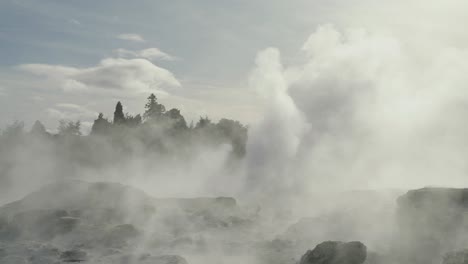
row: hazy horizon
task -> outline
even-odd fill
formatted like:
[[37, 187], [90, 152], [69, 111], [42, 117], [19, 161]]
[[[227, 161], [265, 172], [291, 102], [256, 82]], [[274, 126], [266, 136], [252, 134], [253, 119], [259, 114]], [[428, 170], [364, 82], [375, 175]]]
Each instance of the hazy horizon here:
[[113, 264], [295, 264], [463, 264], [468, 257], [468, 189], [468, 34], [462, 26], [468, 22], [468, 0], [406, 0], [386, 1], [364, 0], [198, 0], [135, 0], [68, 1], [52, 0], [0, 0], [0, 264], [43, 264], [73, 262]]

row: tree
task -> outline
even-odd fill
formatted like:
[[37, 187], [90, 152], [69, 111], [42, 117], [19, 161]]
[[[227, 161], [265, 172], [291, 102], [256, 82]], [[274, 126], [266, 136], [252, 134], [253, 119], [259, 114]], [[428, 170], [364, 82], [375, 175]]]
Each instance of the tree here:
[[79, 136], [81, 135], [80, 126], [81, 128], [81, 123], [79, 120], [75, 122], [71, 121], [61, 120], [59, 122], [58, 133], [59, 135], [66, 136]]
[[195, 126], [195, 129], [198, 129], [210, 127], [212, 126], [212, 123], [210, 119], [206, 116], [204, 118], [202, 117], [201, 116], [198, 122]]
[[106, 117], [105, 119], [102, 113], [99, 113], [98, 118], [95, 120], [94, 121], [93, 126], [92, 124], [91, 134], [105, 134], [109, 132], [111, 125], [111, 124]]
[[233, 153], [240, 157], [244, 156], [246, 151], [246, 146], [248, 135], [248, 129], [238, 121], [222, 118], [216, 125], [217, 130], [219, 131], [222, 136], [230, 142], [233, 148]]
[[24, 123], [19, 121], [15, 121], [4, 129], [1, 135], [7, 138], [13, 138], [22, 136], [24, 133]]
[[30, 134], [38, 136], [43, 136], [48, 134], [44, 125], [38, 120], [36, 120], [32, 127], [30, 131]]
[[176, 129], [177, 130], [187, 129], [187, 125], [185, 119], [181, 114], [179, 109], [173, 108], [165, 113], [165, 115], [172, 123], [172, 127]]
[[123, 111], [123, 107], [120, 101], [116, 104], [114, 115], [113, 123], [116, 124], [123, 124], [125, 121], [125, 117]]
[[135, 127], [139, 126], [142, 122], [142, 119], [140, 114], [138, 114], [135, 116], [131, 115], [128, 113], [126, 113], [125, 120], [126, 124], [130, 127]]
[[161, 117], [165, 112], [165, 106], [161, 104], [160, 105], [157, 101], [156, 95], [152, 94], [147, 98], [148, 100], [145, 106], [145, 112], [143, 116], [145, 120], [155, 120]]

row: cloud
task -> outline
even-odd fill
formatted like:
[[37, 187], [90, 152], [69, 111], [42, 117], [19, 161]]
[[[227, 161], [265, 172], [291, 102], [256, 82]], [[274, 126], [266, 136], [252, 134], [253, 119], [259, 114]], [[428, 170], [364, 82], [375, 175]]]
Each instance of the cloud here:
[[114, 50], [114, 54], [115, 53], [120, 57], [135, 57], [144, 58], [150, 60], [159, 60], [172, 61], [176, 59], [175, 57], [164, 52], [157, 48], [147, 48], [149, 49], [145, 49], [138, 51], [133, 51], [125, 49], [118, 49]]
[[94, 92], [105, 91], [122, 91], [128, 93], [164, 92], [168, 88], [177, 87], [181, 86], [179, 82], [170, 71], [157, 66], [145, 59], [137, 59], [110, 58], [102, 60], [97, 66], [86, 68], [78, 68], [58, 65], [38, 64], [27, 64], [19, 65], [17, 69], [55, 81], [60, 88], [68, 92], [79, 92], [90, 91]]
[[79, 26], [81, 25], [81, 22], [75, 19], [69, 19], [68, 22], [74, 25]]
[[[468, 111], [468, 93], [466, 89], [468, 64], [468, 50], [444, 46], [436, 51], [426, 63], [421, 63], [421, 58], [398, 39], [382, 32], [371, 32], [360, 29], [338, 30], [332, 25], [318, 27], [303, 45], [300, 59], [286, 67], [281, 66], [279, 52], [270, 49], [260, 52], [253, 75], [255, 82], [251, 82], [254, 89], [262, 92], [269, 102], [264, 110], [265, 114], [259, 125], [252, 127], [249, 137], [248, 163], [252, 164], [249, 175], [251, 183], [264, 179], [262, 186], [267, 186], [271, 190], [283, 190], [288, 186], [295, 187], [295, 193], [310, 192], [317, 189], [338, 188], [412, 188], [427, 185], [466, 185], [468, 168], [464, 159], [468, 154], [468, 125], [465, 121]], [[271, 180], [268, 175], [275, 175]]]
[[53, 107], [46, 109], [46, 111], [49, 116], [54, 118], [58, 120], [62, 119], [69, 120], [76, 120], [86, 118], [91, 118], [95, 116], [95, 112], [90, 110], [83, 106], [78, 105], [69, 103], [60, 103], [58, 104], [57, 104]]
[[174, 60], [175, 58], [172, 56], [168, 54], [163, 52], [157, 48], [150, 48], [142, 50], [139, 53], [141, 57], [146, 58], [151, 60], [154, 59], [170, 60]]
[[127, 34], [121, 34], [117, 36], [118, 39], [130, 41], [137, 42], [145, 42], [145, 40], [142, 36], [138, 34], [129, 33]]

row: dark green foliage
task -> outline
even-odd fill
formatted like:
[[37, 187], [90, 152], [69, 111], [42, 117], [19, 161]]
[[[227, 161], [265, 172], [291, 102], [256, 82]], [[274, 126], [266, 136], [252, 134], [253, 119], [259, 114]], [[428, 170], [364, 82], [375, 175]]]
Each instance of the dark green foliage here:
[[181, 114], [179, 109], [173, 108], [165, 113], [165, 115], [169, 120], [171, 123], [172, 127], [176, 130], [184, 130], [188, 128], [184, 117]]
[[243, 156], [246, 151], [247, 135], [247, 127], [244, 126], [238, 121], [222, 118], [216, 126], [222, 135], [222, 136], [231, 141], [231, 144], [233, 148], [233, 153], [239, 156]]
[[32, 127], [30, 133], [33, 135], [39, 136], [43, 136], [48, 135], [48, 134], [45, 127], [41, 122], [37, 120]]
[[112, 125], [108, 120], [106, 117], [105, 119], [102, 113], [99, 113], [98, 117], [94, 122], [91, 130], [91, 134], [106, 134], [110, 132], [111, 126]]
[[123, 111], [123, 107], [120, 101], [116, 105], [114, 113], [114, 118], [113, 123], [116, 124], [123, 124], [125, 121], [125, 117]]
[[[47, 149], [49, 155], [56, 155], [59, 161], [50, 165], [51, 170], [68, 175], [73, 174], [75, 164], [88, 168], [101, 168], [110, 164], [118, 164], [126, 162], [131, 156], [146, 157], [150, 160], [163, 160], [167, 158], [173, 161], [180, 159], [180, 165], [184, 166], [183, 162], [199, 155], [201, 151], [207, 151], [229, 150], [229, 146], [233, 147], [226, 163], [244, 156], [247, 137], [247, 128], [237, 121], [226, 119], [222, 119], [217, 123], [206, 116], [200, 118], [196, 124], [192, 121], [188, 127], [186, 120], [179, 109], [175, 108], [165, 111], [166, 107], [157, 101], [156, 96], [153, 94], [148, 97], [143, 118], [141, 114], [124, 114], [122, 102], [118, 102], [115, 108], [113, 123], [100, 112], [94, 121], [89, 136], [81, 136], [81, 121], [60, 120], [56, 134], [49, 134], [42, 123], [36, 121], [32, 128], [30, 133], [24, 134], [24, 124], [20, 122], [15, 122], [0, 132], [0, 155], [9, 156], [7, 150], [11, 151], [14, 148], [36, 148], [30, 151], [42, 153]], [[15, 166], [12, 158], [0, 160], [0, 174], [14, 173], [14, 168], [23, 166]]]
[[2, 136], [5, 137], [10, 138], [19, 137], [23, 135], [24, 131], [24, 123], [19, 121], [15, 121], [15, 122], [5, 128], [2, 132]]
[[195, 126], [195, 129], [209, 128], [213, 125], [210, 119], [206, 116], [204, 118], [202, 117], [201, 116], [198, 122]]
[[59, 135], [66, 136], [80, 136], [81, 134], [80, 128], [81, 126], [81, 122], [79, 121], [74, 122], [72, 121], [60, 120], [59, 122], [58, 133]]
[[156, 95], [152, 94], [148, 97], [148, 101], [145, 106], [145, 112], [143, 116], [146, 121], [153, 121], [159, 119], [165, 112], [165, 106], [163, 105], [158, 103], [157, 100]]
[[125, 124], [130, 127], [137, 127], [142, 124], [142, 119], [140, 114], [138, 114], [135, 116], [131, 115], [127, 113], [125, 117]]

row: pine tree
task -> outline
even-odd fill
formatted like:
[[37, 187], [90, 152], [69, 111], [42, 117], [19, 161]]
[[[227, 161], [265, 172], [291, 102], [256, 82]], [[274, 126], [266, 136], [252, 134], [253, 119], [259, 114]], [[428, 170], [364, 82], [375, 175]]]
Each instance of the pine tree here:
[[176, 129], [176, 130], [180, 130], [187, 129], [187, 125], [185, 119], [181, 114], [179, 109], [173, 108], [165, 113], [165, 114], [172, 123], [172, 127]]
[[148, 97], [148, 101], [145, 106], [145, 112], [143, 116], [146, 120], [153, 120], [157, 119], [162, 116], [165, 112], [165, 106], [161, 104], [160, 105], [157, 101], [156, 95], [152, 94]]
[[59, 135], [66, 136], [72, 136], [72, 135], [76, 136], [80, 136], [81, 134], [80, 127], [81, 129], [81, 123], [79, 120], [75, 122], [71, 121], [61, 120], [59, 122], [58, 133]]
[[125, 121], [125, 117], [123, 111], [123, 107], [120, 101], [119, 101], [116, 106], [115, 108], [114, 117], [113, 123], [116, 124], [123, 124]]
[[48, 134], [44, 125], [38, 120], [36, 120], [31, 129], [30, 134], [34, 135], [39, 136], [47, 135]]
[[91, 130], [91, 134], [105, 134], [109, 132], [111, 125], [111, 124], [106, 117], [105, 119], [102, 113], [99, 113], [98, 117], [94, 122]]
[[128, 113], [126, 113], [125, 120], [126, 125], [130, 127], [136, 127], [140, 125], [141, 125], [142, 121], [141, 115], [139, 114], [138, 114], [135, 116], [132, 115]]
[[210, 127], [212, 126], [212, 123], [210, 119], [206, 116], [204, 118], [202, 117], [201, 116], [198, 122], [195, 126], [196, 129], [198, 129]]

